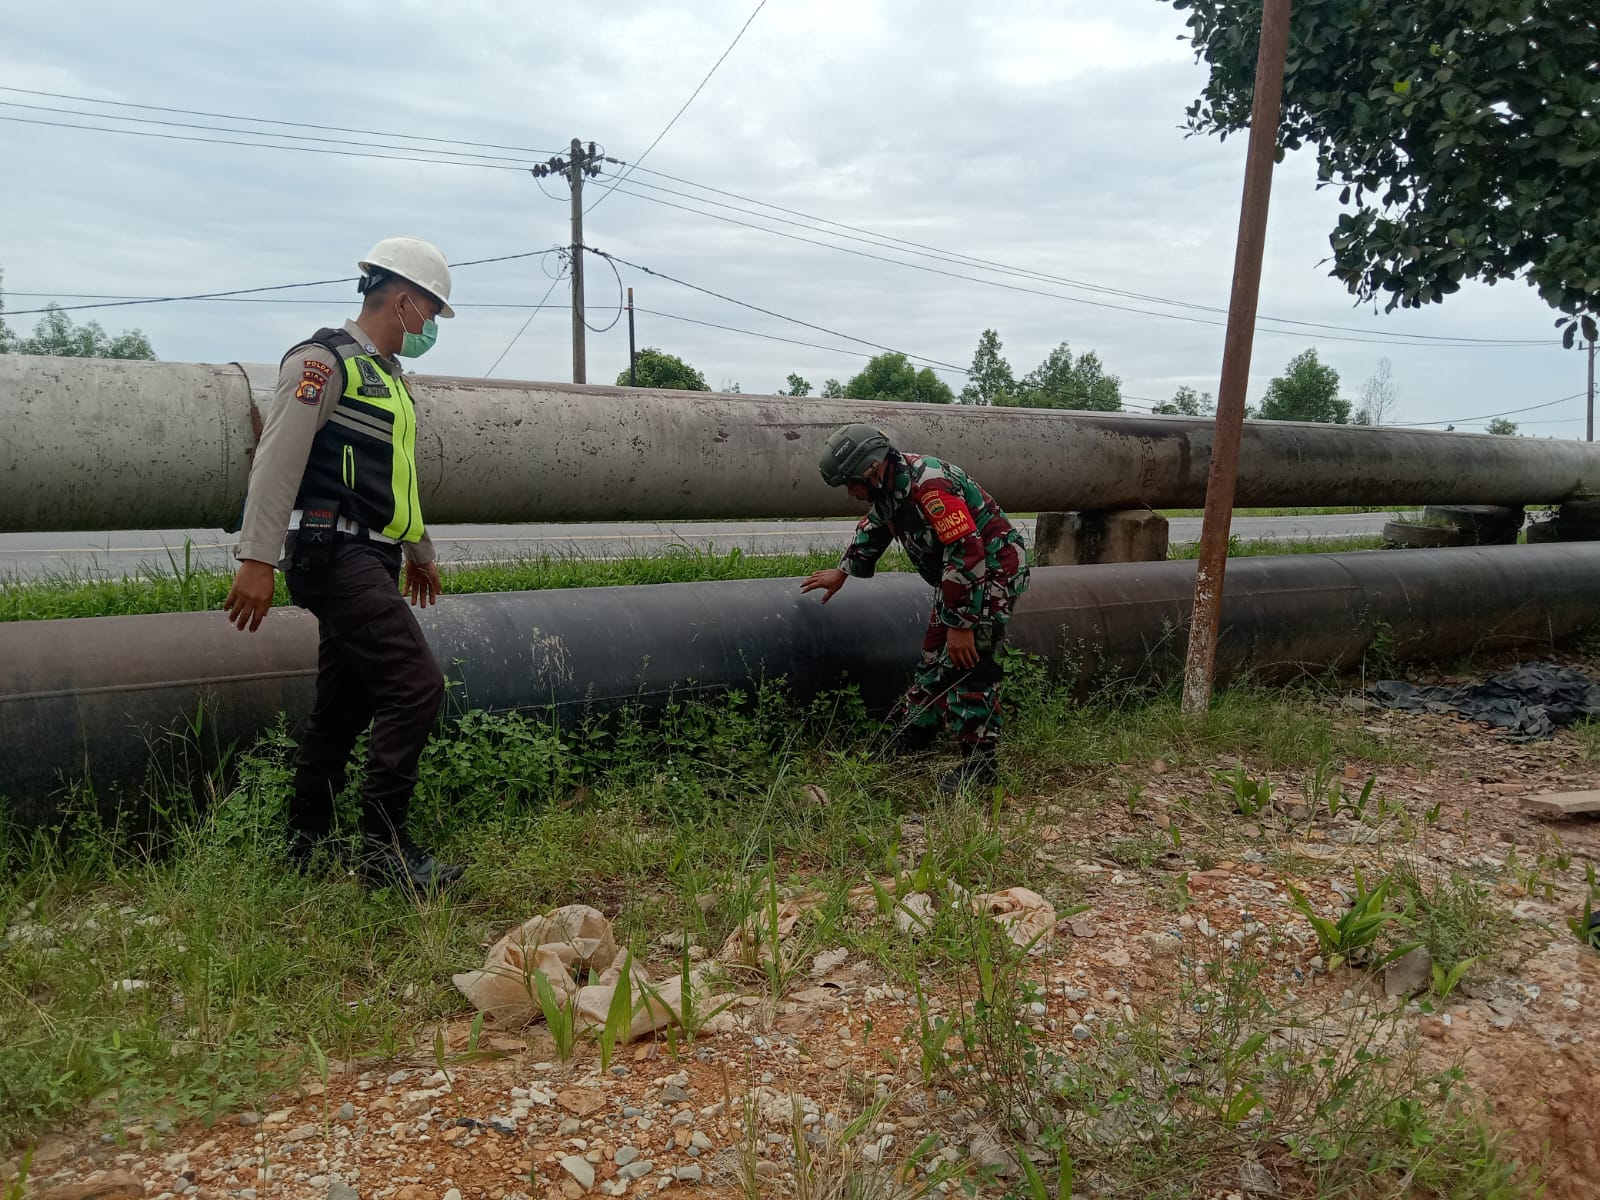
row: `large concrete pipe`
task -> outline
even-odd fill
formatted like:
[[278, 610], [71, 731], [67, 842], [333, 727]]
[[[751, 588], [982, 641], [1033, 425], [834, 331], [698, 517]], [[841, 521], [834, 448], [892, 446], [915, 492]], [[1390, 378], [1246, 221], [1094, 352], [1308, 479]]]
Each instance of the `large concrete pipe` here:
[[[424, 512], [431, 523], [840, 516], [852, 510], [844, 491], [823, 486], [815, 462], [828, 431], [851, 419], [882, 424], [905, 446], [947, 456], [970, 470], [1013, 512], [1203, 505], [1212, 423], [1191, 418], [727, 395], [419, 376], [419, 467]], [[255, 438], [251, 409], [262, 416], [271, 406], [274, 368], [0, 356], [0, 531], [223, 527], [239, 512]], [[1518, 505], [1558, 502], [1588, 487], [1600, 491], [1600, 447], [1586, 443], [1304, 423], [1249, 422], [1244, 430], [1236, 504], [1250, 505], [1465, 503]]]
[[[931, 599], [928, 587], [909, 573], [850, 583], [826, 608], [798, 592], [798, 580], [770, 580], [451, 596], [422, 615], [435, 654], [460, 684], [454, 705], [488, 709], [555, 708], [564, 720], [632, 701], [656, 707], [668, 696], [750, 687], [783, 676], [801, 697], [847, 683], [859, 683], [870, 703], [884, 704], [905, 685]], [[231, 743], [248, 744], [284, 712], [299, 716], [310, 706], [317, 638], [313, 619], [292, 608], [274, 612], [256, 635], [240, 634], [213, 612], [0, 624], [0, 789], [28, 822], [44, 818], [63, 782], [89, 773], [103, 797], [195, 755], [195, 739], [214, 753]], [[1252, 669], [1267, 678], [1355, 666], [1380, 632], [1391, 654], [1410, 659], [1525, 644], [1542, 648], [1595, 622], [1600, 591], [1600, 545], [1577, 544], [1239, 559], [1229, 565], [1218, 664], [1221, 678]], [[1037, 570], [1012, 624], [1014, 643], [1084, 677], [1158, 678], [1181, 670], [1194, 564], [1164, 562]]]

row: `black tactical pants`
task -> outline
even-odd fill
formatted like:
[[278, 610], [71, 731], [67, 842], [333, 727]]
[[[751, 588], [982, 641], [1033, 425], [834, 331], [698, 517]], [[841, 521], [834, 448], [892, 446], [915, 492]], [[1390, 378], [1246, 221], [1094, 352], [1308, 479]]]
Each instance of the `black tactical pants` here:
[[363, 830], [387, 840], [404, 835], [408, 807], [417, 779], [419, 758], [435, 723], [444, 693], [444, 677], [398, 584], [401, 548], [338, 534], [330, 563], [317, 571], [287, 570], [286, 581], [292, 600], [318, 617], [320, 636], [316, 698], [299, 743], [289, 815], [291, 833], [316, 838], [332, 832], [334, 800], [344, 787], [348, 762], [359, 735], [371, 723], [361, 817]]

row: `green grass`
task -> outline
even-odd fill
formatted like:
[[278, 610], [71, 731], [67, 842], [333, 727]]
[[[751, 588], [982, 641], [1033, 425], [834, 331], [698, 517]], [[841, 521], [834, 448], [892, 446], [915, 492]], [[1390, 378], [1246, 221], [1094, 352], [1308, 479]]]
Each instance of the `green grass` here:
[[[506, 561], [445, 564], [442, 571], [445, 593], [452, 594], [763, 578], [795, 578], [838, 564], [838, 550], [831, 547], [797, 554], [749, 555], [738, 549], [723, 553], [684, 547], [653, 556], [597, 558], [574, 554], [532, 555]], [[32, 579], [0, 577], [0, 621], [11, 621], [220, 610], [233, 578], [231, 572], [201, 568], [173, 557], [166, 564], [148, 563], [137, 576], [103, 579], [75, 572], [59, 572]], [[1381, 538], [1354, 538], [1335, 541], [1238, 541], [1230, 542], [1230, 557], [1340, 552], [1381, 548]], [[885, 555], [880, 570], [909, 570], [909, 561], [897, 548]], [[1198, 556], [1198, 543], [1183, 543], [1169, 548], [1169, 558], [1189, 560]], [[290, 603], [281, 575], [277, 579], [275, 605]]]
[[[725, 554], [688, 548], [655, 555], [612, 559], [567, 555], [531, 555], [507, 561], [445, 565], [442, 572], [445, 593], [490, 592], [798, 576], [838, 564], [838, 549], [818, 550], [809, 553], [753, 556], [736, 549]], [[220, 609], [232, 581], [232, 572], [202, 569], [174, 560], [165, 565], [151, 562], [137, 577], [101, 579], [68, 571], [34, 579], [0, 578], [0, 621], [28, 620]], [[893, 551], [885, 557], [881, 569], [896, 570], [907, 567], [903, 554]], [[275, 604], [290, 603], [281, 574], [277, 580]]]
[[[1384, 549], [1382, 537], [1353, 537], [1324, 540], [1281, 540], [1270, 538], [1242, 542], [1236, 535], [1230, 538], [1229, 557], [1246, 557], [1341, 553]], [[1199, 542], [1170, 544], [1168, 555], [1169, 559], [1196, 559], [1199, 555]]]
[[[1286, 517], [1359, 514], [1366, 513], [1393, 513], [1407, 510], [1409, 506], [1398, 507], [1394, 506], [1304, 506], [1300, 507], [1272, 507], [1236, 508], [1232, 510], [1234, 517]], [[1169, 518], [1193, 518], [1204, 516], [1204, 508], [1164, 509], [1157, 510], [1161, 516]]]
[[[97, 818], [87, 796], [63, 828], [47, 834], [0, 828], [0, 1151], [68, 1120], [102, 1121], [110, 1129], [163, 1117], [212, 1119], [257, 1104], [327, 1058], [375, 1061], [428, 1051], [437, 1021], [463, 1013], [450, 974], [480, 964], [485, 944], [533, 912], [585, 901], [614, 916], [619, 943], [644, 947], [665, 932], [690, 934], [709, 948], [791, 889], [820, 889], [829, 898], [808, 922], [795, 960], [748, 981], [775, 1002], [802, 977], [807, 950], [845, 945], [919, 998], [904, 1044], [931, 1084], [983, 1102], [1005, 1129], [1073, 1159], [1106, 1197], [1183, 1197], [1196, 1178], [1227, 1185], [1243, 1155], [1277, 1156], [1293, 1140], [1321, 1195], [1365, 1196], [1364, 1181], [1415, 1178], [1449, 1195], [1525, 1196], [1513, 1164], [1453, 1085], [1380, 1048], [1359, 1025], [1321, 1065], [1266, 1037], [1298, 1017], [1276, 1011], [1241, 963], [1186, 962], [1197, 990], [1123, 1028], [1114, 1021], [1071, 1056], [1033, 1036], [1023, 1012], [1038, 967], [958, 903], [943, 903], [926, 936], [911, 940], [849, 918], [845, 892], [867, 875], [901, 875], [904, 887], [947, 898], [1000, 886], [1029, 885], [1070, 915], [1082, 883], [1038, 858], [1037, 800], [1000, 808], [985, 797], [939, 800], [933, 778], [949, 759], [888, 766], [870, 755], [882, 732], [850, 692], [796, 706], [776, 687], [561, 730], [535, 714], [468, 713], [427, 747], [412, 816], [413, 834], [469, 870], [450, 900], [413, 901], [392, 890], [368, 891], [333, 868], [304, 877], [285, 866], [281, 833], [292, 746], [281, 729], [240, 757], [203, 811], [173, 799], [159, 833], [135, 836]], [[1015, 709], [1004, 765], [1015, 795], [1036, 791], [1082, 813], [1085, 839], [1117, 773], [1157, 757], [1181, 766], [1236, 752], [1265, 768], [1310, 766], [1333, 756], [1391, 759], [1399, 752], [1338, 718], [1318, 687], [1225, 689], [1198, 722], [1183, 718], [1175, 689], [1153, 694], [1110, 687], [1083, 701], [1052, 686], [1036, 662], [1018, 661], [1007, 678]], [[1439, 940], [1468, 951], [1482, 922], [1473, 896], [1422, 895]], [[1153, 833], [1086, 848], [1137, 868], [1168, 848]], [[1243, 1121], [1253, 1089], [1271, 1107], [1268, 1119]], [[824, 788], [828, 804], [805, 803], [805, 784]], [[349, 828], [358, 779], [341, 800]], [[924, 1002], [933, 987], [948, 1001], [937, 1013]]]

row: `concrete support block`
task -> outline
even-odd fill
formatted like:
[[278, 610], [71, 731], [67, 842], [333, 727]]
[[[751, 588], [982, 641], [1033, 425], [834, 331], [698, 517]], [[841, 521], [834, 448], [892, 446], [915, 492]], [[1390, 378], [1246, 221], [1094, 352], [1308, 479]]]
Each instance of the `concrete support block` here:
[[1131, 509], [1039, 513], [1035, 525], [1034, 561], [1040, 565], [1079, 565], [1166, 560], [1168, 551], [1168, 521], [1149, 508]]

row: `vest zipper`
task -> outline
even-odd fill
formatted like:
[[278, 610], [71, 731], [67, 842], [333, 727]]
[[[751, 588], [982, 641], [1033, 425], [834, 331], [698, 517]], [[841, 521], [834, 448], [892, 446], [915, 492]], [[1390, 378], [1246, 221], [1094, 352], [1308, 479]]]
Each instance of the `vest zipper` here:
[[355, 459], [353, 445], [345, 444], [343, 448], [342, 477], [346, 487], [353, 491], [355, 490]]

